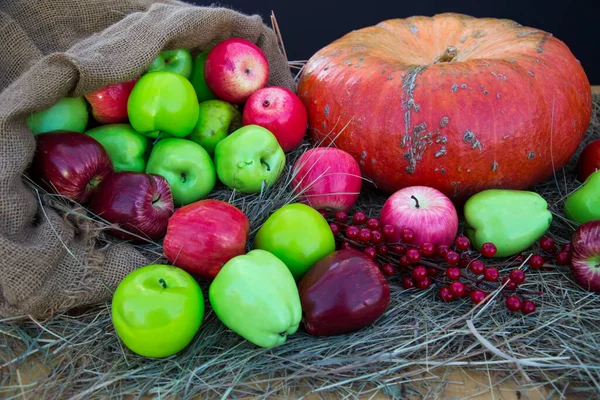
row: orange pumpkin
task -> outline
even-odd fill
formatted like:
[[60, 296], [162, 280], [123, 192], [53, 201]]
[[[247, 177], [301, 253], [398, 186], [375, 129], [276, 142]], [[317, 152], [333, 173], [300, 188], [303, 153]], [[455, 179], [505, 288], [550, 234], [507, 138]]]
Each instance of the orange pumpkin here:
[[525, 189], [548, 178], [572, 157], [590, 122], [592, 108], [590, 84], [584, 71], [567, 46], [549, 33], [522, 26], [510, 20], [472, 17], [459, 14], [447, 13], [429, 17], [420, 16], [403, 19], [394, 19], [348, 33], [315, 53], [306, 64], [299, 81], [298, 92], [309, 112], [309, 138], [327, 145], [331, 143], [353, 155], [360, 164], [364, 175], [388, 193], [410, 185], [427, 185], [438, 189], [455, 200], [462, 200], [479, 191], [489, 188]]

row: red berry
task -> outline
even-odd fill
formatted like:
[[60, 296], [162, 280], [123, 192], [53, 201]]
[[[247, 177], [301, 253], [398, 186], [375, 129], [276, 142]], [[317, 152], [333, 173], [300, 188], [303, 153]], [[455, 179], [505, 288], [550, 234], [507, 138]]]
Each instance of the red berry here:
[[559, 265], [566, 265], [570, 263], [571, 257], [571, 253], [568, 251], [561, 251], [555, 256], [556, 260]]
[[390, 239], [394, 236], [395, 232], [395, 228], [393, 225], [387, 224], [383, 226], [382, 231], [383, 234], [386, 239]]
[[332, 232], [334, 236], [337, 236], [339, 233], [340, 229], [339, 225], [338, 225], [334, 223], [330, 223], [329, 225]]
[[337, 211], [334, 216], [334, 220], [339, 223], [346, 223], [348, 219], [348, 215], [347, 212], [343, 211]]
[[552, 238], [548, 237], [542, 237], [539, 242], [541, 249], [548, 252], [552, 252], [556, 250], [556, 246], [555, 242]]
[[421, 258], [421, 255], [418, 249], [415, 248], [407, 249], [406, 256], [408, 260], [411, 264], [415, 264], [419, 262]]
[[324, 217], [323, 218], [327, 219], [328, 217], [328, 212], [325, 210], [318, 210], [319, 214], [322, 214], [320, 215]]
[[405, 268], [410, 266], [411, 264], [408, 260], [406, 256], [407, 255], [402, 255], [399, 260], [399, 266]]
[[391, 276], [394, 274], [395, 270], [392, 264], [386, 264], [382, 266], [381, 270], [384, 276]]
[[496, 246], [492, 243], [491, 242], [487, 242], [483, 244], [481, 249], [481, 253], [484, 257], [488, 257], [488, 258], [492, 257], [496, 254], [497, 250]]
[[378, 244], [383, 242], [383, 236], [381, 232], [377, 230], [372, 230], [371, 233], [371, 242], [374, 244]]
[[544, 264], [544, 258], [540, 255], [537, 254], [530, 257], [529, 262], [528, 262], [532, 269], [541, 269]]
[[407, 276], [402, 279], [402, 285], [404, 289], [410, 289], [415, 287], [415, 282], [411, 277]]
[[470, 255], [466, 253], [462, 253], [460, 256], [460, 261], [459, 259], [458, 266], [461, 268], [465, 268], [468, 266], [471, 261], [471, 257]]
[[360, 230], [358, 227], [354, 226], [348, 226], [345, 231], [346, 237], [351, 240], [355, 240], [357, 239], [360, 232]]
[[524, 271], [520, 269], [515, 269], [510, 272], [509, 276], [511, 281], [518, 285], [524, 282], [526, 276]]
[[377, 254], [376, 248], [372, 246], [367, 246], [363, 251], [365, 255], [372, 259], [375, 259]]
[[449, 251], [449, 246], [444, 244], [442, 244], [436, 246], [436, 255], [439, 257], [444, 257], [447, 251]]
[[424, 279], [416, 281], [416, 287], [420, 289], [425, 289], [429, 288], [432, 283], [431, 279], [429, 277], [425, 277]]
[[473, 260], [469, 266], [470, 271], [474, 274], [476, 275], [480, 275], [484, 273], [486, 267], [484, 263], [482, 261], [478, 260]]
[[374, 230], [379, 230], [381, 226], [381, 223], [379, 219], [375, 218], [370, 218], [366, 221], [366, 225], [369, 229]]
[[486, 296], [487, 296], [485, 292], [481, 290], [476, 290], [472, 291], [470, 296], [473, 303], [478, 304], [485, 300]]
[[406, 254], [407, 250], [403, 245], [394, 245], [390, 247], [390, 250], [394, 253], [400, 255]]
[[436, 268], [432, 267], [427, 267], [427, 271], [428, 275], [429, 276], [434, 278], [438, 276], [440, 271]]
[[497, 269], [493, 267], [487, 267], [484, 272], [484, 280], [493, 282], [498, 280], [499, 278], [499, 273]]
[[371, 239], [371, 230], [367, 228], [363, 228], [359, 230], [358, 240], [364, 243], [368, 243]]
[[462, 236], [457, 236], [454, 243], [457, 250], [466, 250], [470, 247], [470, 243], [469, 239], [465, 236], [460, 235]]
[[569, 242], [562, 244], [560, 248], [561, 251], [565, 251], [570, 252], [571, 250], [571, 243]]
[[456, 280], [460, 279], [461, 273], [460, 269], [457, 267], [448, 267], [445, 272], [447, 278], [451, 280]]
[[424, 243], [420, 246], [421, 250], [421, 254], [426, 257], [430, 257], [434, 255], [435, 253], [435, 246], [431, 243], [425, 242], [427, 243]]
[[522, 302], [520, 298], [514, 295], [507, 297], [505, 302], [508, 309], [513, 312], [520, 311], [522, 306]]
[[415, 235], [413, 230], [407, 228], [402, 230], [401, 237], [402, 241], [406, 243], [409, 243], [413, 241]]
[[460, 258], [460, 256], [456, 251], [450, 250], [449, 251], [448, 250], [444, 256], [444, 259], [448, 264], [455, 265], [459, 262]]
[[453, 296], [449, 287], [441, 287], [439, 290], [438, 294], [441, 300], [445, 301], [446, 302], [450, 302], [453, 300]]
[[361, 225], [365, 223], [367, 219], [366, 213], [358, 211], [360, 212], [356, 212], [353, 216], [353, 223], [356, 225]]
[[517, 284], [511, 280], [508, 276], [505, 276], [502, 280], [502, 285], [506, 285], [503, 287], [508, 290], [514, 290], [517, 288]]
[[381, 246], [377, 246], [377, 252], [378, 254], [383, 256], [387, 255], [389, 250], [387, 246], [385, 245], [379, 245]]
[[455, 298], [459, 298], [465, 295], [465, 285], [461, 282], [455, 281], [450, 284], [450, 291]]
[[353, 245], [352, 247], [351, 243], [347, 242], [343, 242], [341, 246], [341, 248], [346, 250], [351, 249], [353, 249]]
[[427, 269], [423, 266], [416, 266], [412, 271], [412, 277], [417, 281], [424, 280], [427, 276]]
[[521, 310], [523, 314], [530, 314], [536, 311], [536, 307], [534, 303], [532, 301], [528, 300], [524, 300], [521, 307]]

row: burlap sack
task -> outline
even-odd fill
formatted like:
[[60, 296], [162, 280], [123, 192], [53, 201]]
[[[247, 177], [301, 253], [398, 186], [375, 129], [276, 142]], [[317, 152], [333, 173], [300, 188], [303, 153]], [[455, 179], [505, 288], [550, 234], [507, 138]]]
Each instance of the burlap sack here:
[[248, 16], [225, 8], [213, 7], [199, 7], [176, 1], [124, 0], [9, 0], [0, 4], [0, 138], [0, 318], [29, 314], [42, 319], [71, 307], [109, 299], [111, 291], [128, 272], [153, 260], [126, 243], [99, 244], [92, 225], [84, 219], [66, 218], [49, 204], [42, 207], [38, 194], [21, 179], [35, 151], [35, 139], [24, 122], [30, 113], [50, 107], [62, 96], [79, 96], [112, 83], [129, 80], [141, 74], [162, 49], [187, 48], [194, 52], [203, 50], [228, 37], [241, 37], [256, 43], [267, 55], [271, 70], [269, 85], [281, 85], [295, 90], [293, 78], [273, 33], [258, 15]]

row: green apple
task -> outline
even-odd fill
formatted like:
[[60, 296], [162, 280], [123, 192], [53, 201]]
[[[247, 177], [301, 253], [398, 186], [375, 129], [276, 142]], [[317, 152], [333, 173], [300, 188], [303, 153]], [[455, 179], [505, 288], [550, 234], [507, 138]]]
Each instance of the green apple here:
[[146, 168], [146, 172], [161, 175], [169, 182], [175, 205], [185, 205], [201, 199], [210, 193], [216, 184], [216, 174], [212, 159], [206, 150], [198, 144], [183, 138], [166, 138], [160, 140], [154, 145], [149, 157]]
[[88, 105], [84, 97], [63, 97], [55, 104], [47, 109], [33, 113], [28, 117], [26, 121], [29, 128], [35, 136], [42, 133], [59, 130], [65, 130], [83, 133], [87, 126], [89, 116]]
[[220, 100], [208, 100], [199, 104], [199, 115], [198, 120], [194, 129], [186, 138], [195, 142], [201, 145], [211, 154], [213, 154], [217, 143], [242, 126], [242, 115], [238, 108], [227, 102]]
[[130, 125], [138, 132], [151, 137], [156, 137], [159, 131], [163, 131], [175, 137], [185, 137], [192, 131], [198, 119], [199, 107], [194, 90], [189, 80], [176, 73], [165, 71], [158, 71], [144, 74], [135, 85], [129, 97], [127, 107]]
[[319, 260], [335, 251], [335, 239], [327, 221], [320, 213], [310, 206], [300, 203], [293, 203], [284, 206], [275, 211], [265, 222], [256, 234], [254, 244], [256, 249], [261, 249], [272, 253], [285, 263], [298, 282], [310, 268]]
[[98, 141], [104, 147], [112, 161], [115, 172], [122, 171], [144, 172], [146, 167], [146, 161], [151, 145], [150, 140], [145, 136], [137, 132], [128, 124], [123, 123], [121, 124], [112, 124], [99, 126], [86, 131], [85, 133]]
[[210, 51], [208, 50], [200, 53], [195, 57], [193, 63], [193, 67], [191, 75], [190, 80], [196, 92], [197, 96], [198, 102], [202, 102], [208, 100], [217, 99], [216, 95], [210, 90], [206, 83], [204, 72], [204, 66], [208, 55]]
[[568, 196], [565, 201], [564, 208], [565, 216], [571, 220], [581, 224], [594, 220], [600, 220], [600, 169], [589, 175], [586, 179], [583, 184]]
[[242, 193], [258, 193], [264, 188], [271, 187], [277, 180], [285, 167], [286, 157], [284, 152], [274, 135], [266, 129], [257, 125], [248, 125], [240, 128], [217, 143], [215, 148], [214, 159], [217, 175], [223, 184]]
[[261, 250], [252, 250], [246, 254], [237, 256], [227, 261], [210, 285], [209, 290], [209, 301], [217, 316], [226, 326], [249, 341], [258, 346], [266, 348], [274, 347], [285, 343], [288, 336], [296, 332], [301, 321], [302, 312], [299, 294], [295, 281], [285, 264], [271, 253]]
[[186, 347], [192, 340], [200, 328], [205, 312], [204, 296], [200, 287], [191, 275], [178, 267], [160, 264], [150, 264], [137, 269], [130, 273], [119, 283], [112, 297], [111, 317], [116, 332], [126, 347], [135, 353], [145, 357], [160, 358], [167, 357], [177, 353]]
[[167, 71], [176, 73], [188, 79], [189, 79], [192, 73], [193, 61], [191, 54], [188, 49], [181, 49], [165, 50], [160, 52], [154, 60], [146, 72]]

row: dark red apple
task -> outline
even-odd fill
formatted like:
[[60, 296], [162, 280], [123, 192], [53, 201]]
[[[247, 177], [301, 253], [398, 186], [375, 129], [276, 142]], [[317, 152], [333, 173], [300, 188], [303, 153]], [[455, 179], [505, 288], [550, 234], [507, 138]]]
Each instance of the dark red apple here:
[[167, 228], [168, 220], [174, 212], [174, 204], [170, 188], [166, 179], [159, 175], [140, 172], [127, 171], [113, 172], [103, 180], [92, 197], [90, 203], [90, 211], [107, 221], [118, 226], [110, 229], [111, 234], [117, 237], [139, 243], [149, 240], [158, 239], [164, 236]]
[[600, 293], [600, 220], [593, 220], [580, 225], [573, 234], [571, 240], [571, 247], [572, 251], [570, 269], [571, 274], [577, 284], [586, 290]]
[[107, 175], [113, 172], [113, 164], [108, 154], [102, 145], [90, 136], [78, 132], [64, 131], [54, 131], [36, 135], [36, 149], [29, 172], [31, 178], [49, 191], [60, 194], [81, 204], [87, 203], [95, 189]]
[[172, 264], [181, 268], [196, 277], [211, 280], [215, 277], [225, 263], [232, 258], [246, 253], [246, 244], [250, 227], [247, 216], [236, 207], [226, 202], [212, 199], [200, 200], [177, 209], [169, 221], [166, 235], [163, 242], [164, 255]]
[[578, 159], [577, 169], [578, 179], [581, 182], [585, 182], [588, 176], [600, 168], [600, 139], [593, 141], [586, 145], [584, 149], [581, 153]]
[[244, 106], [243, 113], [243, 125], [258, 125], [265, 128], [274, 134], [283, 150], [287, 153], [299, 146], [306, 134], [308, 121], [307, 111], [304, 105], [296, 94], [287, 88], [276, 86], [270, 86], [256, 91], [250, 96]]
[[390, 303], [390, 291], [387, 281], [374, 261], [361, 252], [353, 249], [336, 251], [321, 259], [305, 274], [298, 286], [302, 305], [304, 327], [309, 334], [317, 336], [324, 336], [341, 334], [355, 331], [372, 323], [384, 313]]
[[92, 108], [92, 114], [95, 120], [102, 124], [113, 124], [128, 121], [127, 105], [130, 94], [139, 77], [129, 81], [109, 85], [105, 87], [84, 95], [86, 99], [90, 104]]

